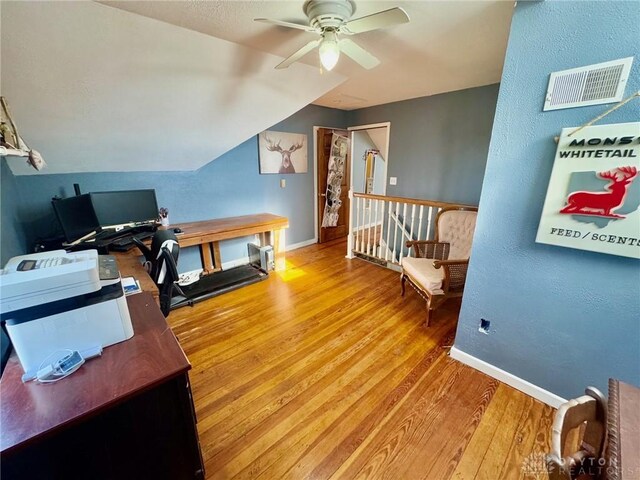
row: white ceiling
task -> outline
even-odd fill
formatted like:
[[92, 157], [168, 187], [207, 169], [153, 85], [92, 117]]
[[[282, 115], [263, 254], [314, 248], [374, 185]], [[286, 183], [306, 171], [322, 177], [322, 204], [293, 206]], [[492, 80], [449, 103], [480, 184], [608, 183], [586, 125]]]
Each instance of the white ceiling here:
[[[356, 0], [357, 9], [354, 18], [397, 6], [405, 8], [412, 22], [382, 30], [360, 34], [352, 38], [380, 59], [382, 64], [369, 71], [363, 69], [343, 55], [335, 70], [349, 79], [313, 102], [318, 105], [349, 110], [500, 82], [514, 1], [396, 1]], [[312, 34], [297, 30], [267, 25], [252, 21], [258, 16], [306, 24], [306, 18], [302, 10], [303, 1], [272, 1], [268, 0], [228, 1], [106, 1], [102, 3], [233, 42], [285, 58], [313, 38]], [[309, 65], [318, 66], [317, 52], [313, 51], [302, 60]], [[281, 59], [272, 59], [274, 67]]]
[[[48, 166], [42, 173], [194, 170], [208, 163], [251, 137], [290, 116], [344, 80], [338, 73], [319, 76], [315, 68], [300, 63], [282, 72], [271, 68], [280, 58], [241, 45], [91, 2], [1, 2], [1, 92], [7, 99], [20, 133], [29, 146], [41, 152]], [[14, 174], [37, 174], [22, 158], [9, 157], [8, 163]]]
[[[91, 2], [1, 2], [1, 92], [7, 98], [24, 141], [41, 152], [49, 166], [42, 173], [196, 170], [263, 130], [273, 126], [310, 103], [348, 110], [499, 82], [513, 5], [510, 1], [443, 2], [358, 0], [354, 18], [401, 5], [412, 19], [410, 23], [352, 37], [382, 60], [381, 65], [367, 72], [343, 55], [334, 71], [321, 73], [315, 51], [284, 71], [272, 68], [313, 37], [310, 33], [253, 22], [256, 16], [305, 23], [301, 0], [144, 2], [109, 2], [109, 6]], [[14, 174], [37, 174], [21, 159], [12, 158], [8, 163]]]

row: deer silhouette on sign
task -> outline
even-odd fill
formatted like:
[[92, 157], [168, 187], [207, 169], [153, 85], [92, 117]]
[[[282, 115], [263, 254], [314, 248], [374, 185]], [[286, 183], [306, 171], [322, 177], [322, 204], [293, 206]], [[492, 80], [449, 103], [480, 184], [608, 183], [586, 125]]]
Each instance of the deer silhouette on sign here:
[[299, 142], [291, 145], [288, 149], [283, 149], [280, 145], [280, 141], [278, 141], [276, 145], [272, 140], [265, 136], [266, 146], [267, 150], [280, 153], [282, 158], [281, 159], [281, 164], [278, 173], [281, 174], [296, 174], [295, 169], [291, 160], [291, 154], [295, 151], [302, 148], [304, 144], [304, 141]]
[[638, 174], [636, 167], [626, 166], [628, 167], [619, 167], [609, 171], [601, 172], [597, 174], [601, 179], [609, 180], [609, 184], [604, 187], [608, 191], [600, 192], [578, 191], [570, 194], [567, 198], [567, 205], [561, 209], [559, 213], [568, 214], [594, 215], [615, 218], [626, 218], [622, 215], [612, 213], [612, 211], [622, 206], [629, 186]]

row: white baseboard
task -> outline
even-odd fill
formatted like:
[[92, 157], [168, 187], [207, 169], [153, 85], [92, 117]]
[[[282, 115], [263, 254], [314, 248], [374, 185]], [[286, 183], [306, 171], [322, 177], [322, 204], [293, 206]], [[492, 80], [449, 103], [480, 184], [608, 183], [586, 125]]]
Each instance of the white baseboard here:
[[249, 258], [250, 257], [247, 256], [228, 261], [222, 263], [222, 270], [224, 270], [236, 267], [241, 265], [245, 265], [249, 263]]
[[200, 275], [200, 273], [204, 271], [203, 270], [202, 268], [198, 269], [195, 269], [193, 270], [180, 273], [180, 275], [185, 275], [190, 276], [195, 275]]
[[[235, 259], [227, 261], [222, 263], [222, 269], [224, 270], [242, 265], [249, 264], [249, 258], [250, 257], [246, 256]], [[305, 241], [285, 246], [285, 251], [290, 251], [294, 250], [317, 243], [315, 239], [310, 239]]]
[[317, 243], [317, 240], [314, 238], [308, 240], [285, 246], [285, 251], [290, 251], [298, 249], [307, 246]]
[[525, 380], [501, 369], [478, 358], [468, 354], [460, 350], [453, 346], [450, 352], [451, 357], [488, 375], [554, 408], [558, 408], [562, 404], [566, 402], [566, 400], [548, 391]]

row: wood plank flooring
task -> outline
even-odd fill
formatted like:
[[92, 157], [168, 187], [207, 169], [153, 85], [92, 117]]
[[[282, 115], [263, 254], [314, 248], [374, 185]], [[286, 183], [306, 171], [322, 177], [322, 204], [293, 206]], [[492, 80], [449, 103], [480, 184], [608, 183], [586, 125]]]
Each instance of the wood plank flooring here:
[[459, 302], [451, 301], [437, 311], [430, 327], [424, 328], [425, 304], [412, 290], [401, 298], [398, 273], [357, 259], [346, 260], [344, 240], [311, 246], [287, 254], [287, 270], [257, 284], [172, 312], [168, 319], [194, 368], [190, 373], [207, 479], [488, 479], [537, 478], [535, 464], [548, 449], [553, 409], [447, 356], [455, 334]]

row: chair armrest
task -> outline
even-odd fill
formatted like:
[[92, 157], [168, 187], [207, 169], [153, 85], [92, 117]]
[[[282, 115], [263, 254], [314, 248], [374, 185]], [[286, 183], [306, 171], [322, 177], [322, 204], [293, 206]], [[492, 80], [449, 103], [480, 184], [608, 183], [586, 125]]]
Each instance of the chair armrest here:
[[409, 248], [413, 247], [415, 258], [427, 258], [441, 260], [446, 260], [449, 254], [450, 244], [446, 242], [441, 242], [429, 240], [424, 240], [420, 241], [406, 241], [406, 247]]
[[440, 268], [440, 266], [447, 267], [447, 266], [460, 265], [466, 265], [470, 262], [469, 261], [468, 259], [464, 259], [460, 260], [435, 260], [434, 263], [434, 267], [436, 268]]
[[151, 250], [140, 240], [136, 237], [134, 235], [131, 239], [136, 246], [144, 256], [146, 261], [152, 262], [153, 260]]
[[444, 275], [442, 289], [446, 295], [450, 289], [462, 289], [465, 283], [469, 259], [464, 259], [462, 260], [436, 260], [432, 263], [436, 269], [443, 267]]

